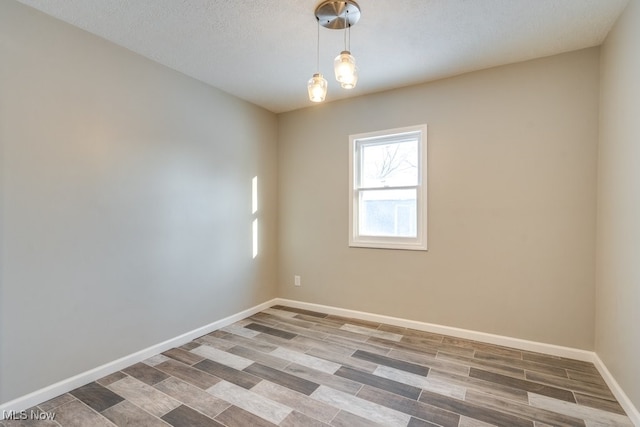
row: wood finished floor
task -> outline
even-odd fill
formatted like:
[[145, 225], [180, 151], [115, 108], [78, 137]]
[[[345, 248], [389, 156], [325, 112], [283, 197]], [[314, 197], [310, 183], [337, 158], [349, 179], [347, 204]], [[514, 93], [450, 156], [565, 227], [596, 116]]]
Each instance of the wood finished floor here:
[[528, 352], [388, 325], [346, 318], [280, 306], [276, 306], [260, 313], [53, 399], [27, 411], [27, 415], [55, 414], [55, 421], [0, 421], [2, 427], [31, 425], [44, 426], [272, 426], [429, 426], [460, 427], [633, 426], [592, 363]]

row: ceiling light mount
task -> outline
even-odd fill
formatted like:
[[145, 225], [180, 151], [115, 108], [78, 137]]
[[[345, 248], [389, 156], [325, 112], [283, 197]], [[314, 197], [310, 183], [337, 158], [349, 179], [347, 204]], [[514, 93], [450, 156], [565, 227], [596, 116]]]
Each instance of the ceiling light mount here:
[[[331, 29], [340, 30], [344, 30], [344, 49], [334, 60], [334, 70], [336, 79], [340, 84], [343, 89], [351, 89], [355, 88], [358, 78], [358, 72], [355, 59], [350, 52], [350, 33], [351, 27], [357, 23], [361, 14], [359, 5], [354, 0], [323, 0], [316, 8], [314, 13], [316, 18], [318, 31], [317, 38], [317, 70], [319, 69], [320, 59], [320, 26]], [[307, 83], [309, 99], [313, 102], [320, 102], [324, 101], [327, 91], [327, 82], [318, 70], [312, 77]]]
[[326, 28], [333, 29], [344, 29], [352, 26], [356, 24], [360, 18], [361, 13], [359, 5], [354, 0], [325, 0], [318, 5], [315, 11], [315, 15], [321, 25]]

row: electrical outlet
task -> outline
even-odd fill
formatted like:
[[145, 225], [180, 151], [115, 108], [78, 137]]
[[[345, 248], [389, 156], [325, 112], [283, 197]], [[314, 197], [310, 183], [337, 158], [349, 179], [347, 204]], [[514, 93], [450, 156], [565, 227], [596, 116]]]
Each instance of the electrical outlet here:
[[301, 280], [300, 276], [296, 275], [294, 277], [294, 286], [300, 287], [301, 285]]

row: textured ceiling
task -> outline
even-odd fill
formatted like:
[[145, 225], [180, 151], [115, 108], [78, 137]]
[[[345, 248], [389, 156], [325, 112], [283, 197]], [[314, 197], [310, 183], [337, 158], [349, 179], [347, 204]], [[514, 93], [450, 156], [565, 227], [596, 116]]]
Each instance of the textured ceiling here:
[[[358, 0], [362, 13], [360, 21], [351, 30], [351, 50], [358, 62], [360, 78], [356, 90], [342, 90], [332, 76], [332, 60], [343, 48], [343, 31], [320, 28], [320, 70], [329, 82], [328, 101], [419, 83], [471, 71], [594, 46], [601, 44], [629, 0]], [[172, 68], [274, 112], [282, 112], [312, 105], [306, 95], [306, 82], [316, 70], [316, 23], [313, 11], [320, 0], [294, 0], [286, 2], [271, 0], [18, 0], [26, 4]]]

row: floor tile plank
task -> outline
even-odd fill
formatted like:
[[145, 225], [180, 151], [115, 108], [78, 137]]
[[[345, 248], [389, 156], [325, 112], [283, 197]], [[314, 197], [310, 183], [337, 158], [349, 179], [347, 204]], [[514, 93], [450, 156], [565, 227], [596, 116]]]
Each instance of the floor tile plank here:
[[598, 374], [589, 373], [578, 371], [574, 371], [570, 369], [566, 369], [568, 376], [568, 378], [586, 383], [598, 385], [606, 385], [606, 383], [602, 377]]
[[311, 348], [309, 345], [298, 342], [291, 339], [286, 339], [274, 335], [261, 333], [255, 337], [255, 340], [261, 342], [268, 344], [275, 345], [275, 349], [282, 348], [303, 353], [307, 351]]
[[482, 406], [426, 391], [423, 391], [418, 401], [446, 410], [462, 415], [502, 427], [533, 427], [533, 422], [510, 414]]
[[344, 324], [348, 323], [352, 324], [371, 328], [375, 329], [379, 327], [380, 323], [373, 321], [358, 319], [336, 315], [329, 315], [325, 319]]
[[531, 406], [557, 412], [569, 416], [579, 418], [588, 419], [587, 423], [592, 426], [607, 427], [633, 427], [633, 424], [628, 417], [602, 410], [567, 402], [541, 395], [530, 393], [529, 399]]
[[[421, 343], [419, 344], [407, 342], [405, 339], [398, 342], [377, 337], [369, 337], [366, 342], [372, 344], [394, 349], [402, 350], [408, 352], [414, 352], [420, 354], [429, 354], [434, 356], [438, 353], [438, 348], [437, 344], [429, 344]], [[468, 350], [465, 355], [471, 356], [473, 354], [473, 350]]]
[[412, 417], [407, 427], [440, 427], [437, 425], [417, 418]]
[[322, 422], [318, 420], [312, 418], [299, 412], [294, 411], [285, 418], [278, 426], [285, 427], [328, 427], [328, 424]]
[[334, 374], [341, 377], [350, 379], [354, 381], [391, 392], [408, 398], [417, 400], [421, 392], [421, 388], [391, 379], [357, 370], [349, 367], [342, 367]]
[[567, 370], [563, 368], [520, 359], [517, 359], [501, 355], [494, 354], [481, 351], [476, 351], [474, 358], [475, 359], [481, 360], [494, 363], [506, 365], [523, 369], [527, 371], [532, 371], [564, 378], [568, 378]]
[[244, 388], [249, 389], [256, 385], [256, 384], [262, 380], [260, 378], [243, 371], [235, 369], [223, 364], [207, 359], [206, 359], [193, 366], [194, 368]]
[[164, 381], [155, 385], [156, 389], [171, 397], [204, 414], [211, 418], [214, 418], [230, 406], [230, 403], [217, 398], [203, 390], [193, 385], [174, 377], [172, 377]]
[[116, 372], [101, 378], [96, 381], [97, 383], [106, 387], [112, 383], [126, 377], [127, 375], [120, 371]]
[[185, 381], [202, 389], [207, 389], [213, 385], [220, 381], [220, 379], [207, 373], [172, 359], [171, 359], [156, 366], [156, 368], [172, 376]]
[[575, 399], [571, 391], [534, 382], [515, 378], [474, 368], [471, 368], [469, 376], [475, 378], [511, 387], [529, 392], [533, 392], [539, 394], [566, 401], [575, 403]]
[[55, 411], [55, 422], [65, 427], [84, 427], [88, 426], [97, 427], [114, 427], [115, 425], [105, 417], [99, 414], [80, 401], [78, 399], [57, 407]]
[[409, 352], [393, 349], [388, 354], [389, 357], [425, 366], [431, 369], [437, 369], [441, 371], [450, 372], [455, 374], [467, 376], [470, 370], [469, 366], [457, 362], [438, 359], [434, 355]]
[[319, 386], [319, 384], [313, 382], [296, 376], [258, 363], [255, 363], [244, 369], [244, 371], [274, 383], [306, 395], [309, 395], [315, 391]]
[[356, 395], [361, 398], [393, 409], [407, 414], [414, 417], [440, 425], [444, 427], [457, 427], [460, 417], [459, 415], [453, 412], [439, 408], [435, 406], [411, 399], [409, 399], [378, 389], [365, 385], [360, 392]]
[[464, 375], [458, 375], [447, 372], [432, 369], [427, 378], [438, 380], [452, 385], [453, 386], [457, 385], [466, 388], [467, 390], [471, 389], [485, 392], [500, 397], [524, 403], [528, 402], [528, 396], [527, 391], [496, 383], [474, 378]]
[[316, 324], [309, 329], [313, 329], [311, 330], [322, 332], [328, 335], [346, 338], [356, 341], [365, 342], [369, 337], [369, 336], [334, 327], [321, 324]]
[[375, 337], [385, 339], [392, 341], [399, 341], [403, 339], [403, 336], [398, 334], [378, 330], [367, 327], [356, 325], [349, 323], [347, 323], [340, 327], [341, 330], [348, 331], [360, 334], [371, 337]]
[[407, 414], [340, 391], [325, 386], [321, 386], [310, 396], [313, 398], [359, 416], [390, 427], [395, 426], [405, 427], [408, 423], [410, 418]]
[[442, 344], [444, 349], [448, 345], [452, 346], [466, 348], [470, 348], [474, 350], [495, 355], [516, 359], [522, 359], [522, 351], [502, 346], [466, 339], [448, 336], [443, 338]]
[[153, 385], [169, 377], [170, 376], [161, 371], [143, 363], [137, 363], [122, 370], [122, 372], [127, 374], [149, 385]]
[[363, 359], [380, 365], [392, 367], [401, 370], [424, 376], [428, 375], [429, 368], [424, 366], [392, 358], [387, 356], [383, 356], [359, 350], [352, 355], [352, 357]]
[[298, 316], [298, 313], [290, 311], [283, 310], [275, 308], [272, 307], [264, 310], [260, 313], [263, 313], [278, 317], [283, 317], [292, 318]]
[[309, 354], [297, 352], [287, 349], [279, 348], [269, 353], [274, 356], [303, 366], [330, 374], [334, 373], [339, 369], [341, 365], [330, 361], [309, 355]]
[[322, 359], [333, 362], [339, 365], [346, 366], [361, 370], [367, 372], [373, 372], [378, 366], [377, 364], [361, 359], [350, 357], [352, 353], [348, 355], [344, 355], [333, 352], [330, 349], [314, 348], [306, 352], [306, 354]]
[[[225, 351], [234, 346], [235, 344], [218, 336], [215, 336], [211, 334], [207, 334], [196, 339], [192, 341], [201, 345], [207, 345]], [[224, 337], [229, 336], [239, 337], [238, 335], [230, 334], [225, 334]], [[183, 362], [189, 364], [191, 363], [185, 362]], [[181, 348], [177, 350], [182, 350]]]
[[615, 401], [615, 398], [609, 389], [605, 384], [599, 385], [592, 384], [565, 378], [561, 378], [534, 372], [526, 372], [526, 379], [532, 381], [548, 385], [571, 390], [596, 397]]
[[211, 387], [207, 392], [218, 398], [226, 401], [242, 409], [266, 420], [277, 425], [281, 422], [292, 412], [291, 408], [266, 398], [256, 393], [226, 381], [223, 381]]
[[95, 382], [93, 382], [71, 391], [70, 394], [96, 411], [100, 412], [124, 400], [122, 396]]
[[626, 416], [626, 414], [624, 410], [618, 402], [606, 399], [603, 399], [575, 392], [574, 395], [578, 404], [615, 413]]
[[226, 351], [232, 354], [251, 360], [276, 369], [283, 369], [291, 363], [290, 361], [270, 355], [270, 354], [248, 348], [241, 345], [237, 345]]
[[236, 406], [232, 406], [219, 415], [216, 419], [228, 427], [272, 427], [276, 425], [262, 418], [240, 408]]
[[346, 411], [340, 411], [336, 416], [331, 422], [331, 426], [338, 427], [384, 427], [382, 424], [375, 422], [351, 413]]
[[349, 356], [358, 349], [351, 347], [335, 343], [330, 342], [325, 339], [320, 339], [299, 335], [291, 340], [294, 342], [298, 342], [308, 347], [309, 351], [314, 350], [322, 350], [329, 351], [346, 356]]
[[[208, 346], [204, 345], [190, 351], [190, 352], [207, 359], [211, 360], [237, 370], [241, 370], [252, 364], [253, 361], [237, 355]], [[203, 360], [195, 364], [194, 366], [203, 361]]]
[[321, 318], [324, 318], [328, 316], [328, 314], [324, 313], [317, 312], [309, 310], [290, 307], [286, 306], [277, 305], [272, 308], [293, 312], [300, 314], [303, 314], [309, 316]]
[[102, 412], [102, 415], [119, 427], [133, 426], [140, 427], [168, 427], [167, 423], [143, 410], [137, 406], [125, 400], [120, 403], [109, 408]]
[[432, 376], [431, 373], [426, 377], [389, 367], [385, 366], [379, 366], [374, 372], [375, 375], [390, 379], [422, 389], [445, 395], [446, 396], [453, 397], [463, 400], [466, 393], [466, 387], [452, 383], [450, 381]]
[[477, 368], [483, 370], [497, 373], [517, 378], [524, 379], [525, 374], [522, 368], [508, 364], [497, 362], [487, 361], [471, 357], [453, 354], [442, 351], [439, 351], [435, 357], [439, 360], [457, 363], [473, 368]]
[[132, 377], [127, 377], [110, 385], [109, 389], [117, 393], [139, 407], [155, 416], [159, 417], [176, 408], [181, 405], [181, 403], [152, 387]]
[[339, 344], [354, 349], [354, 353], [357, 350], [361, 350], [376, 354], [384, 355], [388, 354], [391, 350], [391, 346], [379, 345], [366, 342], [359, 341], [355, 341], [348, 338], [336, 336], [330, 336], [326, 338], [326, 342]]
[[171, 425], [175, 427], [224, 427], [222, 424], [184, 405], [182, 405], [177, 408], [164, 415], [162, 419]]
[[280, 403], [298, 412], [328, 424], [336, 415], [340, 410], [337, 408], [315, 400], [308, 396], [294, 391], [288, 388], [266, 381], [262, 381], [250, 390], [269, 399]]
[[[278, 345], [268, 343], [260, 340], [252, 339], [237, 335], [229, 334], [221, 338], [221, 339], [229, 342], [234, 345], [240, 345], [249, 349], [253, 350], [267, 353], [272, 351], [276, 349]], [[230, 346], [231, 349], [234, 346]]]
[[523, 360], [527, 360], [549, 365], [577, 371], [599, 375], [599, 374], [593, 363], [558, 357], [537, 353], [523, 351]]
[[305, 379], [354, 395], [362, 388], [362, 384], [345, 378], [340, 377], [293, 363], [286, 367], [284, 371]]
[[162, 353], [164, 355], [171, 358], [190, 366], [195, 364], [203, 360], [205, 358], [196, 353], [177, 348], [174, 348], [169, 350]]
[[585, 427], [585, 423], [583, 419], [568, 416], [554, 412], [531, 407], [528, 403], [516, 402], [511, 400], [498, 398], [482, 392], [471, 390], [466, 395], [465, 401], [483, 406], [531, 420], [543, 422], [558, 427]]
[[49, 400], [38, 405], [39, 409], [44, 412], [49, 412], [62, 405], [70, 402], [77, 399], [73, 395], [66, 393], [55, 398]]

